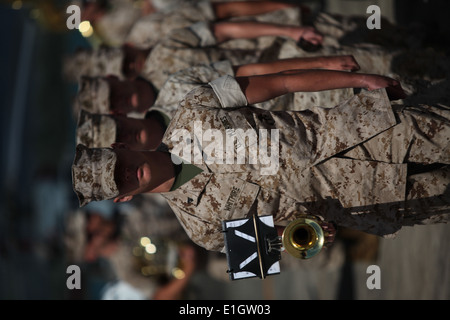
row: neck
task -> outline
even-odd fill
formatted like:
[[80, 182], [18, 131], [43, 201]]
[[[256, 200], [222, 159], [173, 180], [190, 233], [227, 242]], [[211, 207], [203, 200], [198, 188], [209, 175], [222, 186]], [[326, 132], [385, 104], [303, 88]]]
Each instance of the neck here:
[[154, 181], [150, 189], [147, 193], [152, 193], [169, 192], [175, 180], [175, 172], [172, 160], [170, 154], [168, 153], [157, 151], [150, 151], [150, 164], [152, 175], [152, 181]]

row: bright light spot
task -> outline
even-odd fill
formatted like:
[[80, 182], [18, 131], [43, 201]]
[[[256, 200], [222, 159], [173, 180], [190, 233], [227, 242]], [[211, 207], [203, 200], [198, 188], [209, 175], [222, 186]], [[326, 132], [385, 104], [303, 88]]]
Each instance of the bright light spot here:
[[23, 4], [21, 0], [17, 0], [12, 3], [12, 8], [16, 10], [20, 10], [22, 8]]
[[154, 254], [156, 251], [156, 247], [155, 245], [150, 243], [151, 244], [146, 245], [145, 248], [146, 252], [150, 254]]
[[172, 275], [177, 279], [183, 279], [185, 277], [185, 273], [182, 269], [178, 268], [173, 268], [172, 271]]
[[146, 237], [142, 237], [141, 236], [140, 241], [141, 246], [145, 247], [146, 246], [151, 243], [151, 242], [150, 238]]
[[79, 28], [78, 28], [83, 37], [90, 37], [93, 33], [93, 29], [89, 21], [83, 21], [79, 24]]

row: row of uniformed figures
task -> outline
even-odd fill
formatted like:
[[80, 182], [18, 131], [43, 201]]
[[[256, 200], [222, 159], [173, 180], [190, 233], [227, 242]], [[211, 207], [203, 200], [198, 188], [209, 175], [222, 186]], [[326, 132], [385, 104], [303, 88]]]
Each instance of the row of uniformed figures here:
[[[131, 7], [129, 1], [120, 1], [108, 4], [108, 11], [102, 12], [107, 2], [87, 2], [83, 17], [90, 19], [94, 28], [105, 41], [106, 45], [94, 50], [82, 50], [67, 59], [64, 71], [67, 80], [79, 80], [79, 91], [74, 102], [74, 115], [78, 117], [77, 144], [81, 143], [89, 147], [105, 147], [117, 142], [127, 143], [131, 148], [153, 150], [157, 147], [174, 111], [184, 94], [197, 83], [186, 83], [186, 87], [169, 94], [159, 104], [155, 102], [161, 86], [171, 73], [199, 62], [207, 63], [220, 60], [224, 57], [230, 56], [237, 61], [256, 61], [257, 54], [254, 50], [240, 54], [239, 58], [234, 58], [235, 50], [227, 52], [214, 49], [211, 59], [200, 48], [195, 55], [195, 48], [201, 46], [194, 43], [187, 44], [185, 50], [192, 48], [189, 52], [182, 53], [183, 48], [175, 49], [179, 56], [189, 57], [187, 61], [179, 60], [178, 64], [165, 63], [161, 65], [158, 61], [149, 57], [150, 48], [173, 29], [189, 26], [197, 21], [211, 21], [215, 19], [217, 9], [220, 15], [227, 14], [226, 2], [217, 3], [215, 7], [208, 1], [178, 1], [176, 9], [161, 8], [161, 4], [175, 6], [168, 1], [156, 5], [160, 10], [145, 15], [139, 14], [136, 6]], [[150, 234], [160, 239], [179, 237], [176, 241], [185, 242], [183, 230], [168, 206], [156, 196], [143, 198], [140, 202], [134, 201], [133, 204], [137, 209], [125, 219], [127, 223], [122, 232], [130, 240], [120, 242], [128, 248], [116, 251], [117, 241], [107, 241], [100, 247], [94, 243], [102, 241], [93, 239], [104, 237], [100, 231], [99, 235], [91, 236], [90, 242], [77, 247], [83, 250], [75, 255], [89, 261], [100, 255], [107, 255], [116, 264], [120, 278], [140, 287], [147, 297], [171, 297], [164, 295], [165, 290], [160, 290], [154, 295], [155, 288], [146, 281], [142, 282], [141, 275], [146, 274], [149, 266], [155, 266], [153, 260], [147, 267], [137, 263], [141, 272], [133, 273], [122, 271], [130, 268], [130, 259], [124, 258], [137, 251], [139, 240]], [[82, 222], [71, 224], [93, 229], [89, 225], [99, 225], [95, 228], [110, 230], [111, 218], [105, 219], [100, 216], [111, 212], [111, 202], [105, 201], [86, 206], [84, 212], [89, 212], [86, 216], [80, 210], [74, 221], [81, 220]], [[274, 11], [272, 19], [285, 22], [288, 16], [290, 24], [299, 25], [300, 11], [293, 6], [276, 3], [266, 3], [267, 9], [262, 10]], [[203, 76], [210, 80], [233, 71], [230, 62], [224, 61], [214, 69], [203, 70]], [[192, 259], [191, 248], [184, 248], [186, 269], [192, 269]], [[199, 23], [196, 29], [210, 37], [207, 23]], [[158, 57], [165, 60], [172, 55], [161, 47]], [[139, 64], [142, 70], [151, 65], [159, 74], [150, 69], [144, 77], [144, 72], [136, 69]], [[147, 257], [155, 256], [144, 252], [138, 260], [142, 262]], [[236, 45], [245, 46], [245, 41], [236, 40]], [[253, 48], [257, 46], [257, 39], [249, 42]], [[147, 9], [150, 2], [139, 2]], [[173, 281], [186, 283], [185, 278]], [[292, 10], [273, 10], [286, 7]], [[170, 270], [164, 270], [163, 274], [170, 274]], [[186, 272], [188, 278], [192, 271]], [[191, 37], [197, 33], [191, 31]], [[261, 19], [268, 19], [262, 14]], [[189, 30], [180, 30], [185, 33]], [[185, 38], [181, 32], [180, 37]]]
[[[113, 174], [101, 171], [116, 164], [117, 156], [111, 149], [89, 149], [114, 147], [118, 149], [127, 148], [133, 150], [158, 150], [174, 116], [180, 118], [179, 104], [192, 89], [220, 81], [213, 86], [223, 105], [229, 102], [228, 91], [222, 96], [217, 91], [225, 76], [242, 77], [283, 72], [289, 70], [314, 70], [318, 69], [348, 71], [398, 77], [392, 70], [392, 60], [408, 49], [402, 41], [400, 32], [390, 32], [395, 26], [386, 27], [377, 39], [378, 44], [363, 42], [374, 37], [360, 30], [356, 20], [334, 17], [324, 13], [314, 15], [304, 7], [280, 2], [252, 1], [246, 2], [222, 1], [165, 1], [172, 5], [163, 9], [155, 2], [152, 7], [142, 1], [147, 13], [126, 17], [126, 32], [112, 38], [116, 43], [109, 42], [105, 31], [113, 31], [119, 18], [110, 19], [111, 26], [104, 27], [106, 22], [101, 19], [93, 20], [94, 29], [98, 26], [109, 45], [87, 51], [80, 51], [67, 59], [64, 72], [68, 79], [79, 81], [79, 89], [73, 108], [77, 121], [77, 153], [74, 163], [74, 189], [83, 207], [94, 200], [112, 199], [117, 197], [117, 186]], [[325, 87], [308, 88], [307, 92], [290, 92], [266, 101], [257, 99], [253, 105], [265, 110], [315, 110], [318, 106], [330, 108], [343, 103], [356, 104], [353, 86], [337, 86], [332, 90]], [[170, 199], [171, 208], [160, 202], [152, 209], [137, 208], [141, 217], [156, 211], [176, 211], [177, 234], [188, 234], [190, 239], [206, 249], [222, 251], [221, 238], [209, 229], [215, 226], [202, 226], [180, 211], [181, 198], [187, 193], [182, 193], [175, 199]], [[363, 225], [382, 232], [393, 231], [398, 225], [389, 228], [353, 221], [346, 225], [343, 217], [341, 225], [351, 227]], [[395, 195], [401, 194], [401, 174], [394, 172], [399, 184], [388, 188]], [[373, 76], [370, 89], [378, 89], [379, 82], [387, 83], [389, 78]], [[359, 42], [343, 44], [341, 40], [353, 35]], [[391, 84], [395, 89], [390, 93], [402, 97], [403, 91], [398, 92], [398, 83]], [[93, 18], [98, 17], [91, 8], [103, 1], [87, 5]], [[197, 172], [195, 168], [186, 168], [190, 183], [194, 180], [188, 172]], [[348, 75], [359, 74], [346, 72], [338, 75], [341, 82]], [[275, 217], [282, 221], [292, 219], [294, 215], [280, 216]], [[213, 195], [212, 198], [225, 196], [227, 188], [222, 184], [223, 195]], [[374, 119], [388, 124], [393, 119]], [[306, 41], [313, 50], [309, 50], [301, 41]], [[329, 134], [335, 136], [345, 127]], [[136, 239], [141, 239], [144, 235], [135, 233]], [[360, 153], [351, 154], [359, 161]], [[111, 3], [109, 9], [116, 8], [117, 3]], [[414, 93], [414, 86], [409, 86], [410, 93]], [[235, 81], [232, 86], [239, 91]], [[214, 233], [210, 239], [205, 235]], [[118, 265], [124, 265], [123, 258]], [[179, 281], [186, 284], [186, 278]], [[343, 150], [330, 152], [337, 154]], [[126, 12], [119, 10], [114, 14]], [[189, 113], [182, 116], [189, 118]]]

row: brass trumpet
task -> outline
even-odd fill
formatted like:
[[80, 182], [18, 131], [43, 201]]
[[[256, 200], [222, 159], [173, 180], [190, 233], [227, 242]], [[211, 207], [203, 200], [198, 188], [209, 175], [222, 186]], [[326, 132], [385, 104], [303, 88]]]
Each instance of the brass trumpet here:
[[293, 256], [300, 259], [308, 259], [318, 254], [321, 250], [324, 244], [326, 235], [323, 229], [319, 224], [319, 221], [314, 217], [308, 216], [304, 218], [299, 218], [291, 222], [285, 229], [281, 237], [282, 244], [286, 251]]

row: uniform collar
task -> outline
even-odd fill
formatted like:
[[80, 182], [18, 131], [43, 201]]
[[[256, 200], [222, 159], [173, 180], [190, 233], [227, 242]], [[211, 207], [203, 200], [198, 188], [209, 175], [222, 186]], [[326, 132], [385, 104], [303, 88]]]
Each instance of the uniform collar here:
[[208, 169], [207, 169], [202, 172], [198, 174], [190, 180], [179, 187], [176, 190], [163, 193], [162, 194], [166, 199], [175, 202], [185, 205], [192, 205], [197, 206], [200, 196], [213, 175]]

